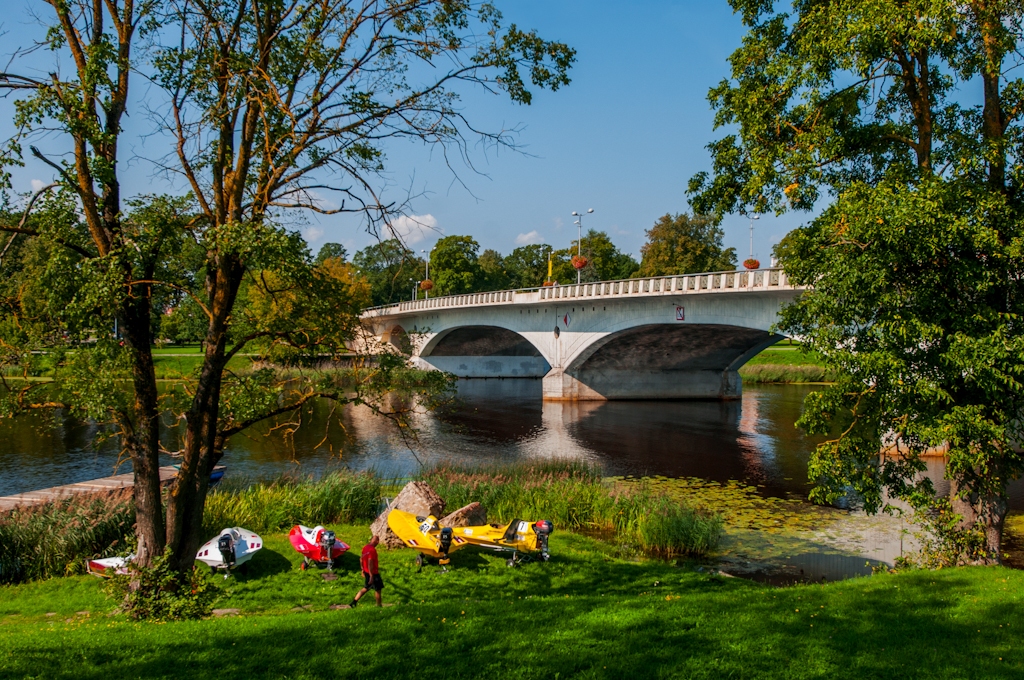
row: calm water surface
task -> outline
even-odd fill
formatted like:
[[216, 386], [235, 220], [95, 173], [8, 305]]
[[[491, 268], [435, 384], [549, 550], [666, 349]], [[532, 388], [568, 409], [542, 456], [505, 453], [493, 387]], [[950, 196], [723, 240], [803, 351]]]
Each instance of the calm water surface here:
[[[747, 387], [741, 402], [610, 402], [556, 403], [542, 401], [540, 380], [474, 380], [459, 382], [459, 405], [443, 413], [416, 416], [417, 437], [403, 437], [391, 423], [361, 407], [348, 407], [332, 420], [328, 404], [320, 405], [304, 416], [305, 425], [291, 436], [287, 428], [254, 430], [231, 439], [224, 461], [231, 476], [268, 477], [284, 473], [317, 474], [340, 465], [359, 470], [372, 468], [387, 476], [409, 476], [421, 465], [447, 460], [466, 463], [522, 461], [556, 457], [578, 458], [602, 464], [609, 474], [691, 476], [720, 481], [736, 479], [760, 486], [766, 495], [806, 494], [806, 462], [813, 445], [793, 428], [808, 386]], [[130, 471], [130, 465], [120, 460], [116, 440], [96, 441], [103, 429], [64, 418], [34, 414], [0, 422], [0, 496]], [[164, 442], [168, 448], [176, 448], [173, 429]]]

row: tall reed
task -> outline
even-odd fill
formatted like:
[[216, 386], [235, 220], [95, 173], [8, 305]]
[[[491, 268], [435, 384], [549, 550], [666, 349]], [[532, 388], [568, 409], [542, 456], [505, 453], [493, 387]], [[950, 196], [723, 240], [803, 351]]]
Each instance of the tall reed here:
[[549, 519], [559, 529], [613, 531], [618, 540], [647, 554], [669, 557], [685, 555], [704, 556], [716, 548], [723, 529], [721, 516], [664, 495], [641, 483], [605, 484], [599, 468], [576, 461], [554, 461], [549, 462], [473, 468], [446, 464], [425, 470], [419, 475], [444, 499], [449, 510], [477, 500], [486, 508], [490, 521], [501, 523], [517, 519]]
[[249, 484], [238, 483], [224, 485], [209, 494], [204, 514], [204, 527], [211, 533], [229, 526], [241, 526], [257, 532], [283, 530], [297, 524], [315, 524], [359, 521], [372, 519], [376, 516], [382, 493], [382, 481], [371, 473], [353, 473], [345, 471], [335, 471], [316, 479], [284, 476], [274, 480]]
[[0, 583], [11, 583], [81, 573], [85, 570], [84, 559], [109, 556], [128, 551], [132, 545], [135, 515], [131, 492], [127, 490], [113, 494], [79, 495], [38, 506], [16, 509], [0, 515]]

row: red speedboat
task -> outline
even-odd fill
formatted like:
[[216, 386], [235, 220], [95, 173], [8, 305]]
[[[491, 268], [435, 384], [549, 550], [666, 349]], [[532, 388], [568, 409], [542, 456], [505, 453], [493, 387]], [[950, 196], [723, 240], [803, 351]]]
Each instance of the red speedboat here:
[[349, 550], [349, 546], [336, 538], [335, 533], [320, 526], [310, 528], [300, 525], [295, 525], [289, 533], [289, 539], [295, 550], [304, 556], [300, 569], [305, 570], [312, 564], [319, 568], [333, 569], [337, 565], [337, 561], [345, 552]]

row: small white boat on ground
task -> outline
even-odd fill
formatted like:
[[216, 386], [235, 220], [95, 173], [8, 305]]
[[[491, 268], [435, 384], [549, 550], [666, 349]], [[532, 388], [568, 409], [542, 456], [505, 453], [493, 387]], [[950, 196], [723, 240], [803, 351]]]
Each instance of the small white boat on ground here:
[[86, 561], [87, 572], [92, 575], [98, 576], [104, 578], [108, 578], [114, 575], [127, 574], [127, 564], [135, 558], [135, 554], [131, 554], [126, 557], [113, 557], [98, 559], [90, 559]]
[[231, 571], [247, 563], [257, 551], [263, 547], [263, 541], [261, 537], [251, 531], [238, 527], [223, 529], [218, 536], [212, 538], [200, 547], [195, 559], [211, 567], [212, 573], [217, 573], [218, 569], [224, 569], [226, 579]]

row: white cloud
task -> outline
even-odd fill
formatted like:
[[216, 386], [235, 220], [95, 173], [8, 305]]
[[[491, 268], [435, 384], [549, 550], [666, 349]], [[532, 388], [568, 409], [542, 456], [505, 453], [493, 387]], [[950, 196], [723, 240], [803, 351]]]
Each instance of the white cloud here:
[[30, 183], [32, 192], [34, 193], [39, 191], [43, 188], [48, 185], [48, 183], [38, 179], [32, 179]]
[[415, 244], [439, 233], [436, 218], [429, 214], [424, 215], [402, 215], [392, 220], [386, 229], [392, 236], [401, 240], [407, 245]]
[[310, 226], [306, 226], [300, 230], [304, 239], [308, 243], [314, 243], [320, 241], [323, 237], [325, 232], [322, 228]]
[[516, 245], [523, 246], [532, 244], [543, 243], [543, 238], [535, 229], [527, 233], [520, 233], [515, 239]]
[[554, 227], [556, 230], [560, 230], [564, 225], [564, 220], [560, 217], [556, 217], [553, 221]]

